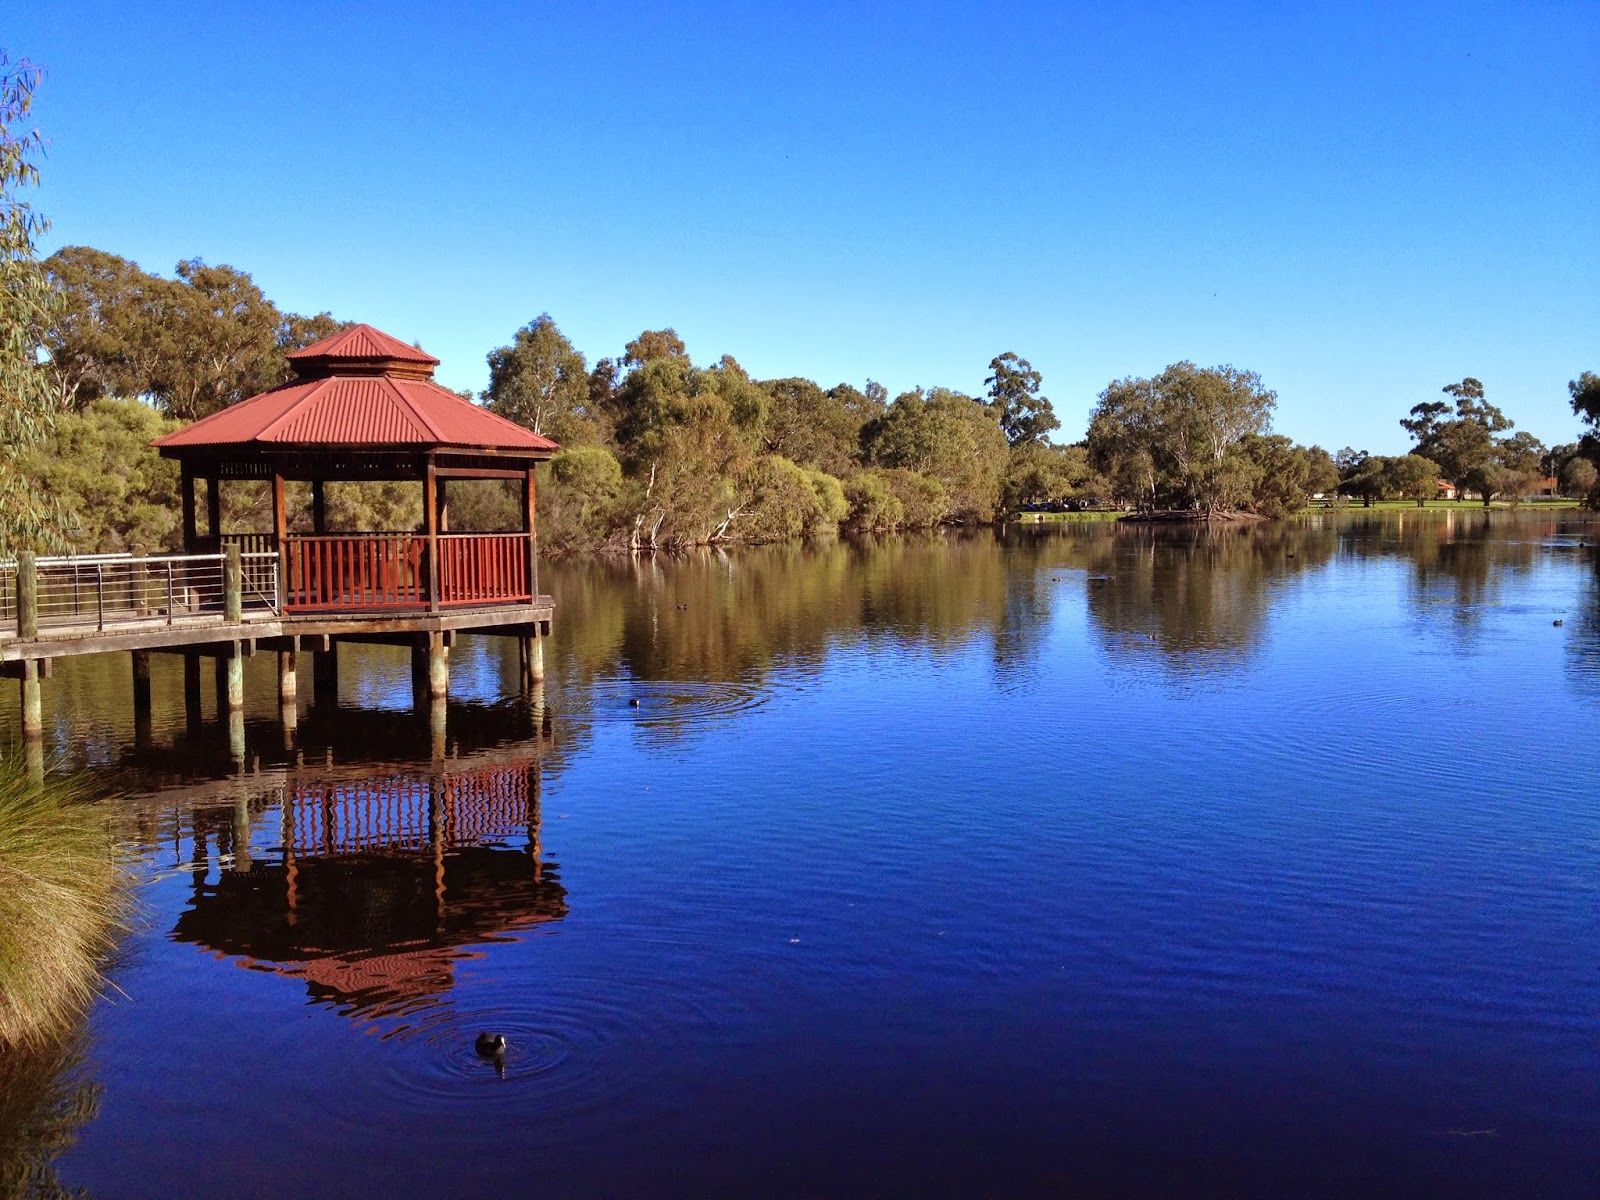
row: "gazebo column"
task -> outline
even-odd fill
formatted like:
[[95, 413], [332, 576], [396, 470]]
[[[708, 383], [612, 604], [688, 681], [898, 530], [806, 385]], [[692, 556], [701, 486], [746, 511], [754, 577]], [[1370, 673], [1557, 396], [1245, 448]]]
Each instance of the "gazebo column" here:
[[186, 552], [195, 553], [198, 534], [197, 527], [195, 475], [189, 461], [184, 461], [181, 468], [181, 478], [180, 482], [181, 494], [183, 543]]
[[440, 584], [439, 543], [440, 489], [436, 466], [431, 456], [426, 463], [424, 478], [424, 512], [426, 543], [428, 591], [428, 607], [430, 612], [437, 612], [439, 608]]
[[279, 612], [283, 611], [287, 600], [290, 566], [287, 534], [286, 489], [284, 476], [279, 472], [274, 472], [272, 479], [272, 499], [274, 544], [277, 552], [278, 562], [276, 602]]
[[536, 600], [539, 594], [537, 564], [536, 510], [536, 469], [530, 464], [525, 468], [521, 502], [522, 529], [526, 540], [527, 575], [531, 599]]
[[211, 552], [220, 552], [220, 542], [222, 531], [222, 523], [220, 489], [220, 482], [215, 466], [212, 473], [206, 479], [206, 499], [208, 534], [211, 541]]
[[327, 519], [325, 485], [323, 479], [318, 478], [311, 480], [312, 511], [313, 532], [320, 535], [326, 533]]

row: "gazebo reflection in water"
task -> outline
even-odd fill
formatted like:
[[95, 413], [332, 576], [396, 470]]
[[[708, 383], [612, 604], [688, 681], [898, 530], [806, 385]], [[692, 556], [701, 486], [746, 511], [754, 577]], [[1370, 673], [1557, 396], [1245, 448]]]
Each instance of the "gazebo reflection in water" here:
[[[251, 854], [249, 834], [226, 809], [197, 809], [194, 814], [194, 880], [191, 904], [173, 928], [173, 940], [195, 943], [250, 969], [302, 979], [310, 996], [360, 1020], [383, 1024], [386, 1033], [403, 1033], [413, 1019], [438, 1006], [454, 985], [456, 963], [482, 952], [471, 949], [562, 919], [568, 911], [565, 891], [540, 849], [539, 758], [525, 757], [402, 768], [350, 779], [295, 778], [284, 783], [278, 805], [282, 840], [265, 856]], [[220, 862], [231, 847], [232, 865], [213, 876], [204, 844], [214, 834]]]

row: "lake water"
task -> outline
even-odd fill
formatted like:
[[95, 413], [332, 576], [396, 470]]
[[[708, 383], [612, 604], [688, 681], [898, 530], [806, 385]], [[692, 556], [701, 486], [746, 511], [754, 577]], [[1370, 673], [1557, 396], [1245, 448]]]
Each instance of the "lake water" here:
[[[186, 725], [177, 660], [156, 659], [153, 728], [134, 731], [126, 657], [66, 663], [44, 687], [50, 750], [123, 798], [106, 803], [140, 876], [140, 919], [58, 1085], [75, 1105], [54, 1171], [94, 1196], [1587, 1196], [1600, 1191], [1600, 1035], [1600, 523], [1582, 514], [1356, 513], [1212, 534], [1096, 526], [761, 550], [633, 563], [546, 564], [558, 616], [543, 689], [518, 697], [515, 649], [468, 637], [457, 647], [442, 747], [429, 713], [412, 715], [408, 660], [386, 647], [343, 650], [338, 709], [314, 705], [307, 671], [295, 744], [286, 749], [268, 656], [248, 663], [245, 771], [237, 772], [225, 724]], [[472, 1050], [480, 1030], [510, 1039], [502, 1073]], [[6, 687], [0, 739], [17, 745], [16, 688]]]

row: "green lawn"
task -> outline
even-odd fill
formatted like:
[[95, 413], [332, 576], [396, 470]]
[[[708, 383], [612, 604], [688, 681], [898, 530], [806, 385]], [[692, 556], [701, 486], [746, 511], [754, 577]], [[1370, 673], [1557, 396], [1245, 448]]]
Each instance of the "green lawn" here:
[[1068, 523], [1090, 523], [1114, 521], [1125, 515], [1125, 510], [1107, 511], [1049, 512], [1033, 513], [1025, 512], [1007, 517], [1006, 522], [1026, 525], [1037, 524]]
[[[1125, 515], [1124, 511], [1065, 512], [1021, 513], [1008, 516], [1005, 522], [1022, 525], [1074, 523], [1093, 523], [1114, 521]], [[1415, 502], [1406, 500], [1375, 501], [1370, 507], [1358, 501], [1349, 501], [1339, 504], [1313, 503], [1301, 513], [1328, 512], [1420, 511]], [[1579, 508], [1581, 501], [1565, 498], [1542, 498], [1522, 501], [1518, 507], [1522, 510], [1550, 511]], [[1483, 511], [1484, 506], [1478, 500], [1436, 500], [1427, 502], [1421, 511]], [[1506, 502], [1496, 500], [1489, 506], [1496, 511], [1510, 510], [1512, 506]]]

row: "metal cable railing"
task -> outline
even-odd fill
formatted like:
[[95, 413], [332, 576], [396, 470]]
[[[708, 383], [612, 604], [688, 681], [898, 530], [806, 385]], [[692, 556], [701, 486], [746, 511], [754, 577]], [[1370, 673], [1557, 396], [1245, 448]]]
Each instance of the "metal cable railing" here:
[[[226, 597], [226, 554], [145, 556], [117, 555], [36, 558], [36, 618], [40, 631], [79, 627], [100, 630], [119, 625], [175, 623], [183, 620], [224, 614]], [[277, 612], [278, 556], [273, 552], [241, 554], [240, 602], [242, 612]], [[16, 633], [19, 614], [19, 583], [17, 562], [0, 562], [0, 631]]]

